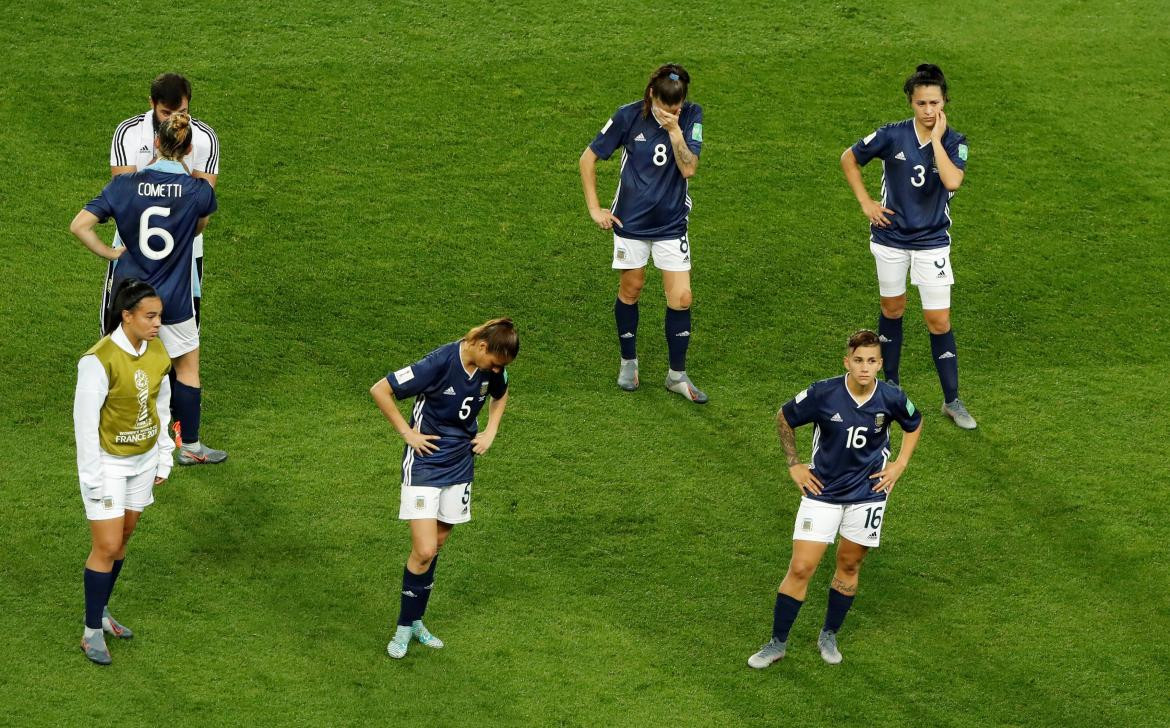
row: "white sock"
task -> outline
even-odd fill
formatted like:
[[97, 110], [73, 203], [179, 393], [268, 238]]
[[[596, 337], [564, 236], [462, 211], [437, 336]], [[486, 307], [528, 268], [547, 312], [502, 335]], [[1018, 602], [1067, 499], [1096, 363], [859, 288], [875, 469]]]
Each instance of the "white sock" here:
[[676, 371], [671, 368], [668, 372], [669, 377], [674, 380], [680, 380], [686, 376], [685, 370], [681, 371]]
[[190, 443], [186, 442], [183, 442], [182, 447], [183, 450], [192, 451], [197, 451], [201, 450], [201, 445], [200, 441], [195, 441]]
[[622, 358], [621, 360], [621, 364], [624, 365], [630, 363], [638, 364], [638, 359], [636, 358], [632, 359], [628, 359]]
[[398, 625], [393, 640], [397, 642], [408, 642], [412, 634], [412, 627], [408, 626]]
[[94, 637], [102, 634], [102, 629], [100, 628], [95, 629], [86, 627], [84, 633], [84, 638], [87, 640], [92, 640]]

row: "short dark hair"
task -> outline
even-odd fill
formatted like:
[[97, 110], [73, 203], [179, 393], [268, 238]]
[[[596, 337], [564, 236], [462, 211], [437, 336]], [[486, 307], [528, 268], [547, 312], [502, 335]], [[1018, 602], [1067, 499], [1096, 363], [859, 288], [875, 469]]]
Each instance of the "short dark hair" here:
[[677, 64], [666, 64], [659, 67], [651, 76], [644, 93], [642, 115], [644, 119], [650, 118], [652, 102], [651, 93], [664, 104], [671, 105], [683, 102], [687, 97], [690, 78], [688, 72], [681, 66]]
[[134, 311], [142, 300], [152, 297], [161, 298], [153, 287], [147, 283], [136, 278], [126, 278], [119, 283], [113, 298], [113, 303], [110, 316], [107, 317], [105, 335], [111, 334], [122, 322], [122, 311]]
[[866, 329], [861, 329], [851, 334], [848, 339], [847, 344], [847, 353], [850, 353], [860, 347], [880, 346], [880, 339], [874, 331]]
[[905, 81], [903, 89], [909, 101], [912, 97], [915, 88], [922, 86], [938, 86], [945, 101], [949, 101], [946, 79], [942, 71], [936, 64], [920, 64], [912, 74]]
[[191, 98], [192, 90], [190, 82], [183, 76], [176, 73], [169, 72], [158, 75], [151, 83], [150, 92], [151, 101], [156, 104], [161, 103], [170, 108], [176, 108], [180, 107], [184, 98], [189, 102]]

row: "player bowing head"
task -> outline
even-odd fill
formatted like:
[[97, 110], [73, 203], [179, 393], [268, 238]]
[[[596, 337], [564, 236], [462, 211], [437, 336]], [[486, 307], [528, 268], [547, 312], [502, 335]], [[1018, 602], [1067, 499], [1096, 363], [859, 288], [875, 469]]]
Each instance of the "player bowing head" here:
[[[845, 375], [815, 382], [784, 405], [776, 415], [777, 432], [786, 458], [789, 476], [801, 494], [793, 535], [793, 548], [789, 566], [775, 599], [772, 639], [748, 659], [749, 666], [762, 669], [785, 656], [789, 631], [805, 599], [810, 580], [828, 546], [841, 536], [836, 555], [836, 569], [829, 592], [827, 612], [818, 643], [824, 661], [834, 664], [842, 660], [835, 638], [857, 593], [859, 568], [869, 548], [879, 546], [886, 500], [908, 464], [921, 434], [921, 415], [900, 388], [876, 379], [882, 363], [880, 342], [875, 332], [863, 329], [849, 336], [844, 359]], [[797, 453], [794, 428], [813, 423], [814, 427], [811, 463], [802, 462]], [[895, 421], [905, 433], [899, 458], [891, 461], [889, 429]]]
[[[841, 153], [841, 165], [846, 179], [870, 224], [870, 249], [875, 259], [880, 297], [879, 332], [887, 381], [898, 383], [906, 293], [906, 275], [918, 288], [932, 351], [943, 394], [942, 412], [963, 429], [975, 429], [976, 423], [959, 396], [957, 349], [950, 319], [951, 288], [955, 280], [951, 266], [950, 201], [964, 180], [969, 150], [965, 136], [949, 127], [945, 108], [949, 99], [947, 81], [939, 66], [922, 63], [906, 80], [902, 88], [913, 112], [913, 118], [884, 125]], [[860, 168], [875, 158], [882, 160], [882, 201], [870, 198]]]
[[[180, 465], [222, 463], [228, 453], [204, 446], [199, 439], [201, 418], [200, 339], [196, 320], [192, 272], [195, 237], [202, 232], [217, 207], [214, 191], [207, 181], [190, 176], [183, 159], [191, 151], [194, 128], [189, 114], [176, 111], [160, 124], [154, 143], [158, 160], [140, 171], [119, 175], [74, 217], [70, 230], [90, 251], [105, 259], [119, 262], [114, 272], [115, 285], [130, 277], [142, 280], [158, 291], [164, 302], [159, 338], [175, 365], [172, 404], [181, 432]], [[96, 224], [114, 218], [118, 236], [125, 244], [121, 247], [107, 247], [95, 233]]]
[[[404, 657], [412, 637], [431, 648], [442, 648], [443, 642], [429, 632], [422, 621], [432, 589], [438, 554], [456, 524], [469, 522], [475, 456], [486, 454], [494, 442], [508, 397], [508, 366], [519, 353], [519, 337], [511, 318], [495, 318], [469, 330], [461, 339], [439, 347], [415, 363], [394, 371], [374, 384], [370, 391], [377, 405], [404, 441], [399, 519], [410, 521], [411, 549], [403, 571], [400, 608], [396, 631], [386, 650], [392, 658]], [[398, 400], [415, 398], [409, 423], [398, 409]], [[487, 425], [479, 431], [477, 416], [489, 397]]]
[[[696, 387], [686, 373], [686, 356], [691, 336], [691, 253], [688, 225], [692, 202], [688, 192], [688, 181], [696, 172], [702, 145], [702, 108], [688, 99], [690, 75], [678, 64], [665, 64], [651, 74], [642, 99], [619, 107], [578, 160], [590, 218], [603, 230], [613, 230], [613, 268], [621, 272], [614, 310], [620, 353], [618, 387], [628, 391], [636, 390], [640, 384], [636, 348], [640, 296], [645, 280], [645, 267], [651, 256], [662, 273], [666, 297], [665, 328], [669, 360], [666, 388], [700, 404], [708, 401], [707, 395]], [[620, 180], [610, 208], [602, 209], [596, 190], [596, 160], [609, 158], [620, 146], [622, 153]]]
[[108, 333], [79, 359], [74, 411], [77, 462], [82, 498], [91, 532], [91, 549], [84, 568], [85, 627], [80, 648], [93, 663], [111, 664], [105, 633], [125, 640], [133, 634], [111, 616], [107, 605], [125, 557], [127, 545], [143, 510], [153, 502], [153, 488], [167, 479], [171, 470], [173, 445], [167, 435], [170, 359], [158, 338], [163, 314], [163, 302], [152, 287], [137, 279], [126, 279], [115, 293]]

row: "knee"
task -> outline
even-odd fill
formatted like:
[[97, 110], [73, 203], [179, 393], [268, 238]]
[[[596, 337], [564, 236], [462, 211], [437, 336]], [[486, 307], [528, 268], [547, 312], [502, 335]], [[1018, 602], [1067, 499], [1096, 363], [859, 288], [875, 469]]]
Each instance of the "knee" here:
[[949, 310], [924, 311], [925, 320], [929, 333], [937, 335], [947, 333], [951, 328], [949, 314]]
[[635, 303], [639, 300], [644, 284], [644, 280], [628, 281], [623, 279], [619, 287], [619, 297], [626, 303]]
[[844, 558], [837, 559], [837, 568], [840, 573], [850, 577], [856, 577], [859, 572], [862, 561], [862, 559]]
[[901, 318], [904, 314], [906, 300], [904, 295], [897, 297], [883, 297], [881, 300], [881, 310], [884, 317], [891, 319]]
[[692, 303], [692, 293], [689, 287], [676, 291], [672, 291], [668, 293], [668, 307], [678, 310], [686, 310], [690, 308]]
[[95, 556], [103, 560], [113, 561], [118, 556], [122, 549], [123, 545], [123, 539], [118, 535], [96, 537], [93, 541], [92, 548]]
[[412, 554], [416, 562], [423, 565], [428, 566], [438, 553], [440, 547], [438, 543], [420, 547], [413, 547]]
[[813, 575], [817, 567], [816, 562], [794, 561], [790, 563], [788, 572], [791, 577], [800, 581], [808, 581]]

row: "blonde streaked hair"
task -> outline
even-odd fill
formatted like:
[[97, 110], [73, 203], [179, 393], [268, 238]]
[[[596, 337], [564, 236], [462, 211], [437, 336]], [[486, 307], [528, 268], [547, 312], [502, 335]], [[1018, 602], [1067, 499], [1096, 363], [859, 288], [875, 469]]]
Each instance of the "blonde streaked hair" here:
[[158, 152], [161, 159], [180, 161], [190, 150], [192, 143], [191, 118], [189, 114], [182, 112], [175, 112], [158, 127]]
[[469, 330], [463, 338], [464, 342], [472, 344], [482, 341], [487, 342], [487, 351], [510, 362], [517, 357], [519, 349], [519, 338], [512, 319], [505, 317], [490, 320]]

